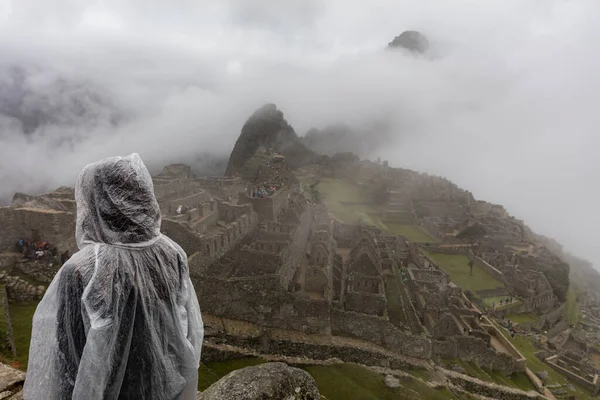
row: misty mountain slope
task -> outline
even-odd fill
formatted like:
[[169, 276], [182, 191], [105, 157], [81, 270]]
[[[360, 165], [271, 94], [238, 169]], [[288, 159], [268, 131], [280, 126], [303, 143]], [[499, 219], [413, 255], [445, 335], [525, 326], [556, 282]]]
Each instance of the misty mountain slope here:
[[403, 48], [417, 53], [423, 53], [428, 50], [430, 45], [428, 40], [425, 35], [417, 31], [404, 31], [403, 33], [396, 37], [388, 44], [388, 48], [393, 49], [399, 48]]
[[117, 109], [107, 94], [102, 93], [101, 89], [88, 82], [65, 78], [53, 71], [40, 68], [25, 68], [13, 65], [9, 66], [0, 66], [0, 117], [23, 133], [28, 135], [46, 126], [93, 126], [99, 124], [117, 125], [124, 117], [123, 113]]
[[332, 156], [337, 153], [353, 153], [367, 159], [371, 153], [375, 152], [391, 140], [392, 131], [391, 125], [385, 117], [381, 118], [369, 124], [357, 127], [342, 123], [328, 126], [322, 129], [312, 128], [300, 139], [308, 148], [321, 154]]
[[283, 113], [273, 104], [267, 104], [254, 112], [244, 125], [231, 153], [225, 174], [227, 176], [232, 176], [240, 172], [247, 161], [251, 159], [258, 150], [271, 148], [285, 156], [290, 167], [294, 168], [313, 163], [318, 159], [318, 154], [306, 147], [291, 126], [285, 119]]

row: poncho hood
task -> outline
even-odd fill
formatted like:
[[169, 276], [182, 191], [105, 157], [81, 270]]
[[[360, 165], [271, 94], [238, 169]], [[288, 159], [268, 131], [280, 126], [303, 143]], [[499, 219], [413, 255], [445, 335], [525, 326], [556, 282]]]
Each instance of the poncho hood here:
[[76, 237], [79, 248], [96, 243], [129, 247], [142, 247], [151, 244], [160, 237], [160, 209], [155, 197], [151, 175], [138, 154], [134, 153], [126, 157], [112, 157], [86, 166], [80, 174], [75, 190], [77, 209]]

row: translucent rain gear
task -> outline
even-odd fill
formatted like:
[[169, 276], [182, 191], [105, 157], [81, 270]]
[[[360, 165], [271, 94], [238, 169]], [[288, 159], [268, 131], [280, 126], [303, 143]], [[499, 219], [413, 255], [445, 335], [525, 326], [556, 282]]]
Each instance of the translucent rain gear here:
[[160, 211], [154, 195], [151, 177], [139, 156], [134, 154], [127, 157], [110, 158], [87, 166], [81, 173], [76, 187], [77, 219], [76, 239], [80, 250], [64, 264], [51, 283], [34, 316], [27, 376], [24, 389], [24, 400], [127, 400], [132, 399], [196, 400], [199, 361], [203, 335], [203, 326], [198, 302], [189, 275], [186, 254], [178, 245], [160, 233]]

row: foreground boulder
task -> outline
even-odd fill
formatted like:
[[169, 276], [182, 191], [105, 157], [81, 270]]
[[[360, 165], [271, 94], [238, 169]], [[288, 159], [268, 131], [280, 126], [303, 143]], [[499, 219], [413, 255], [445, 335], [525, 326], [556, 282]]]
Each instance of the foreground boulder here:
[[297, 368], [290, 367], [283, 363], [278, 362], [262, 364], [258, 366], [248, 367], [234, 371], [224, 377], [209, 387], [206, 391], [199, 395], [199, 399], [204, 400], [264, 400], [268, 399], [289, 400], [320, 400], [320, 394], [312, 377], [307, 372]]

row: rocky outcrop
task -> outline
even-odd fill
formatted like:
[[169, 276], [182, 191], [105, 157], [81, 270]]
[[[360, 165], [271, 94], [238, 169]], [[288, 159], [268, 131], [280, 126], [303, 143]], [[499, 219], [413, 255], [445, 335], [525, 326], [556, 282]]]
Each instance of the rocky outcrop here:
[[7, 400], [18, 400], [22, 399], [22, 390], [25, 378], [25, 373], [15, 369], [7, 365], [0, 363], [0, 399]]
[[398, 48], [402, 48], [418, 53], [422, 53], [426, 52], [429, 48], [429, 41], [424, 35], [417, 31], [406, 31], [401, 34], [393, 39], [388, 45], [388, 47], [393, 49]]
[[234, 371], [224, 377], [209, 387], [206, 391], [199, 395], [200, 400], [264, 400], [268, 399], [287, 400], [320, 400], [320, 394], [312, 377], [307, 372], [297, 368], [290, 367], [283, 363], [277, 362], [248, 367]]
[[242, 170], [247, 161], [251, 159], [260, 149], [272, 149], [285, 156], [288, 164], [293, 168], [314, 163], [319, 156], [304, 145], [294, 130], [285, 119], [283, 113], [273, 104], [267, 104], [256, 111], [245, 123], [230, 156], [225, 176], [234, 176]]

